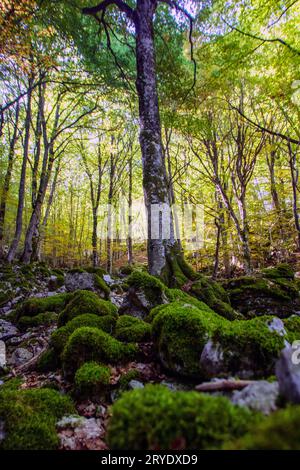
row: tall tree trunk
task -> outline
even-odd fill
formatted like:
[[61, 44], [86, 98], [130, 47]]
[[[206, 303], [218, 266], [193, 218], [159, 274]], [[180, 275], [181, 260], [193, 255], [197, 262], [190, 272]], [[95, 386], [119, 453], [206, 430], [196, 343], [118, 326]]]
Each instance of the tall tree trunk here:
[[[107, 272], [112, 275], [112, 248], [113, 244], [112, 235], [112, 206], [114, 187], [114, 176], [115, 166], [113, 153], [111, 153], [110, 160], [110, 173], [109, 188], [108, 195], [107, 218], [107, 245], [106, 249], [107, 259]], [[113, 143], [113, 137], [112, 139], [112, 145]]]
[[290, 143], [288, 143], [289, 159], [289, 164], [290, 168], [292, 185], [293, 197], [293, 210], [294, 222], [297, 236], [296, 243], [298, 252], [300, 250], [300, 225], [298, 209], [298, 189], [299, 175], [299, 171], [297, 167], [296, 158], [297, 152], [293, 151], [292, 147]]
[[140, 132], [139, 138], [142, 154], [144, 192], [148, 221], [148, 255], [149, 273], [160, 276], [168, 282], [175, 274], [177, 259], [182, 256], [178, 245], [175, 241], [173, 226], [169, 237], [164, 239], [160, 230], [158, 238], [154, 238], [151, 232], [152, 223], [158, 223], [153, 218], [153, 212], [157, 217], [157, 211], [153, 210], [153, 206], [167, 204], [170, 208], [170, 199], [162, 140], [157, 88], [153, 22], [153, 18], [157, 4], [151, 0], [138, 0], [136, 10], [137, 17], [136, 28], [136, 44], [137, 78], [136, 85], [139, 102]]
[[128, 162], [128, 171], [129, 175], [128, 184], [128, 204], [129, 208], [128, 219], [128, 230], [127, 247], [128, 263], [130, 266], [133, 262], [133, 254], [132, 233], [132, 225], [133, 221], [132, 210], [132, 198], [133, 176], [133, 169], [132, 171], [133, 158], [131, 155]]
[[93, 267], [97, 267], [99, 262], [98, 256], [97, 243], [97, 232], [98, 222], [97, 207], [93, 207], [92, 213], [93, 215], [93, 222], [92, 241], [93, 263]]
[[0, 258], [4, 257], [3, 246], [4, 230], [4, 226], [6, 211], [7, 198], [10, 186], [11, 179], [15, 152], [15, 148], [18, 136], [19, 109], [19, 101], [16, 105], [15, 120], [13, 134], [11, 138], [10, 143], [8, 158], [8, 163], [3, 185], [0, 204]]
[[21, 170], [19, 189], [18, 198], [18, 206], [17, 211], [15, 231], [14, 238], [11, 244], [7, 257], [7, 261], [11, 263], [14, 260], [18, 246], [20, 241], [22, 230], [22, 222], [24, 205], [25, 193], [26, 176], [27, 164], [29, 153], [30, 128], [31, 120], [32, 91], [33, 79], [32, 75], [29, 79], [28, 87], [27, 100], [25, 123], [24, 146], [23, 158]]

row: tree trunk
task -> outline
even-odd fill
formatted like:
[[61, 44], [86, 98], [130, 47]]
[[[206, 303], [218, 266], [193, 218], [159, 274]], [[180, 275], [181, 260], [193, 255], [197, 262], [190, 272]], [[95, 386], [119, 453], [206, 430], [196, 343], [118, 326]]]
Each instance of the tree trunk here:
[[138, 0], [136, 10], [137, 17], [136, 28], [136, 44], [137, 78], [136, 85], [139, 102], [140, 132], [139, 138], [142, 154], [144, 195], [147, 212], [148, 226], [148, 264], [149, 272], [153, 275], [161, 276], [166, 282], [170, 282], [170, 277], [175, 275], [176, 268], [180, 269], [176, 260], [182, 257], [182, 253], [174, 238], [174, 229], [171, 221], [170, 237], [164, 239], [160, 230], [159, 237], [153, 238], [151, 231], [151, 225], [157, 223], [153, 215], [153, 206], [165, 204], [170, 207], [170, 200], [162, 140], [157, 88], [153, 20], [153, 18], [157, 4], [151, 0]]
[[[108, 199], [107, 222], [107, 272], [112, 275], [112, 206], [114, 187], [114, 176], [115, 166], [113, 154], [111, 152], [110, 161], [110, 177], [109, 184]], [[114, 140], [112, 137], [112, 145]]]
[[292, 185], [293, 197], [293, 210], [294, 222], [297, 235], [296, 243], [298, 252], [300, 249], [300, 226], [298, 210], [298, 187], [299, 173], [296, 162], [296, 151], [293, 151], [290, 143], [288, 144], [289, 156], [289, 164], [290, 168]]
[[30, 133], [31, 115], [32, 93], [33, 78], [30, 76], [28, 86], [27, 101], [25, 123], [24, 146], [23, 158], [21, 170], [19, 189], [18, 198], [18, 204], [16, 220], [16, 224], [14, 238], [10, 247], [7, 257], [7, 261], [11, 263], [14, 260], [21, 236], [22, 230], [22, 223], [24, 204], [25, 192], [26, 176], [27, 162], [29, 154], [29, 145]]
[[98, 261], [97, 242], [97, 231], [98, 221], [97, 208], [95, 207], [93, 207], [93, 212], [92, 210], [93, 218], [93, 222], [92, 241], [93, 263], [93, 267], [97, 267], [98, 265], [99, 259]]
[[0, 209], [0, 258], [4, 257], [3, 249], [4, 227], [5, 218], [6, 212], [6, 208], [7, 198], [10, 186], [11, 179], [15, 152], [15, 148], [18, 136], [19, 107], [19, 102], [17, 102], [16, 108], [14, 128], [12, 137], [10, 143], [8, 158], [8, 163], [6, 172], [1, 196]]
[[128, 263], [130, 266], [133, 262], [133, 255], [132, 234], [132, 225], [133, 221], [132, 212], [132, 190], [133, 182], [132, 165], [133, 161], [132, 156], [129, 158], [128, 165], [129, 178], [128, 183], [128, 204], [129, 208], [128, 219], [128, 234], [127, 245]]

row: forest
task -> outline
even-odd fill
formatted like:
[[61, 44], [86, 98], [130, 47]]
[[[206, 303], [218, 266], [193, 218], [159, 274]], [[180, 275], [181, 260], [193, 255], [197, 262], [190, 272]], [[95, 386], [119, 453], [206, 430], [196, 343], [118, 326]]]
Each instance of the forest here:
[[118, 451], [154, 451], [247, 450], [300, 450], [300, 73], [300, 2], [291, 0], [0, 0], [0, 450], [73, 450]]

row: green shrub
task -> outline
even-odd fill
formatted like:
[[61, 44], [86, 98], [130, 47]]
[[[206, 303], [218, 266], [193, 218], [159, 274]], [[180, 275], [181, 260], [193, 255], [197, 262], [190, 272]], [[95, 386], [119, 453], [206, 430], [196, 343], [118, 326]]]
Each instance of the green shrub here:
[[15, 311], [15, 319], [18, 320], [22, 317], [25, 316], [33, 317], [41, 313], [50, 312], [55, 312], [57, 313], [64, 309], [65, 306], [70, 299], [70, 294], [65, 294], [65, 293], [42, 298], [31, 298], [26, 300], [17, 307]]
[[259, 416], [252, 413], [245, 408], [240, 408], [233, 405], [225, 397], [215, 397], [194, 392], [172, 392], [164, 387], [156, 385], [148, 385], [143, 389], [138, 389], [125, 393], [112, 405], [112, 416], [108, 428], [108, 443], [111, 450], [156, 450], [187, 449], [211, 449], [220, 448], [224, 440], [233, 437], [237, 437], [246, 432], [251, 424], [259, 419]]
[[75, 391], [77, 395], [84, 397], [96, 397], [104, 392], [107, 388], [109, 384], [111, 372], [109, 367], [101, 365], [95, 362], [86, 362], [76, 371], [75, 378]]
[[117, 339], [127, 342], [144, 342], [149, 340], [151, 335], [151, 326], [147, 323], [139, 319], [129, 315], [123, 315], [118, 318], [116, 325], [115, 335]]
[[137, 350], [135, 346], [131, 344], [126, 345], [120, 342], [106, 333], [96, 328], [88, 327], [82, 327], [77, 329], [71, 334], [63, 351], [62, 358], [63, 368], [66, 375], [71, 375], [84, 363], [88, 361], [94, 361], [104, 363], [119, 363], [133, 358]]
[[7, 390], [0, 389], [0, 419], [4, 421], [5, 431], [5, 437], [0, 444], [0, 448], [4, 450], [49, 450], [58, 448], [59, 442], [55, 427], [56, 421], [66, 414], [70, 414], [75, 412], [74, 407], [69, 397], [60, 395], [58, 392], [48, 389]]
[[46, 313], [41, 313], [33, 317], [27, 316], [22, 316], [19, 320], [17, 325], [21, 328], [27, 328], [36, 327], [42, 325], [48, 326], [52, 324], [57, 320], [58, 316], [56, 313], [52, 312], [44, 312]]
[[259, 450], [300, 450], [300, 406], [291, 406], [283, 410], [280, 410], [272, 414], [256, 426], [248, 433], [245, 436], [231, 444], [224, 444], [224, 448], [232, 449]]
[[74, 292], [71, 299], [68, 303], [66, 307], [59, 316], [58, 322], [58, 326], [62, 326], [77, 316], [88, 313], [97, 315], [102, 316], [109, 315], [117, 317], [117, 308], [110, 301], [106, 301], [101, 299], [93, 292], [85, 290], [80, 290]]

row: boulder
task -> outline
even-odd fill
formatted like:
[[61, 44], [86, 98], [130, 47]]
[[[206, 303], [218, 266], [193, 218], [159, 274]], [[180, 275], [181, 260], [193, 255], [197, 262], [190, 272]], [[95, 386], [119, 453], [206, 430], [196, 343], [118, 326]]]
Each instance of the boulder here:
[[280, 357], [276, 365], [276, 374], [279, 385], [280, 395], [288, 401], [296, 404], [300, 404], [300, 341], [297, 345], [297, 342], [294, 347], [287, 346], [281, 353]]
[[268, 415], [277, 409], [276, 403], [279, 396], [279, 387], [278, 382], [270, 382], [263, 380], [261, 381], [257, 381], [247, 386], [242, 390], [234, 392], [231, 399], [232, 403], [241, 406], [245, 406], [254, 411], [258, 411], [266, 415]]
[[15, 349], [8, 361], [9, 364], [15, 367], [25, 363], [31, 359], [32, 359], [33, 355], [33, 353], [22, 347], [18, 347], [20, 348]]
[[110, 290], [102, 278], [94, 273], [89, 273], [84, 271], [82, 272], [68, 272], [65, 277], [65, 284], [67, 292], [73, 292], [77, 290], [87, 290], [95, 292], [102, 298], [108, 298]]

